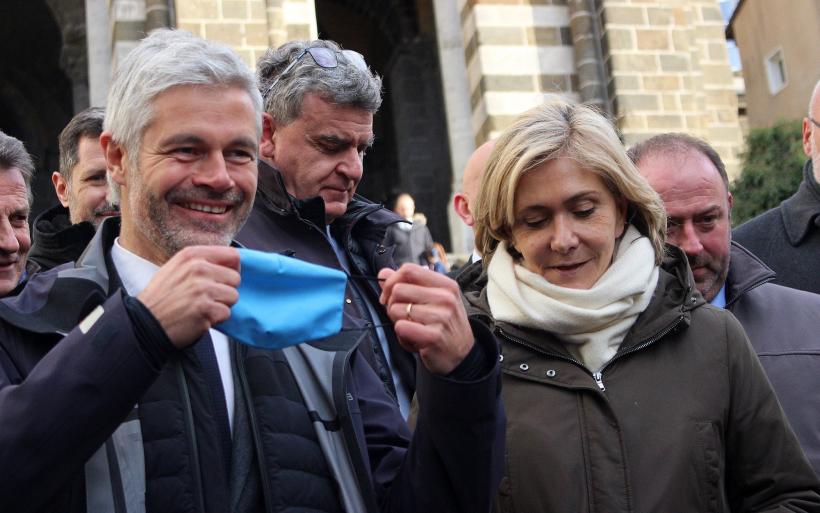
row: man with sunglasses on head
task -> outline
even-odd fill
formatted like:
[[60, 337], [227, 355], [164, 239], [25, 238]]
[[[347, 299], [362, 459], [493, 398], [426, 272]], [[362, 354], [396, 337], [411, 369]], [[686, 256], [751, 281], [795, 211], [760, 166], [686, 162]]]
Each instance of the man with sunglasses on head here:
[[[499, 473], [503, 451], [503, 415], [498, 398], [497, 345], [491, 334], [468, 322], [456, 283], [444, 276], [411, 264], [393, 273], [392, 249], [382, 245], [388, 225], [403, 221], [397, 214], [354, 194], [363, 174], [363, 155], [374, 139], [373, 118], [381, 103], [381, 79], [369, 70], [362, 56], [330, 41], [293, 41], [266, 53], [256, 66], [264, 104], [263, 134], [260, 146], [259, 178], [254, 209], [236, 240], [249, 248], [278, 253], [345, 271], [349, 277], [344, 308], [344, 328], [340, 334], [320, 343], [338, 351], [333, 368], [333, 381], [340, 366], [348, 363], [341, 380], [354, 385], [358, 394], [335, 404], [338, 417], [355, 473], [355, 483], [368, 506], [367, 511], [488, 511], [501, 477]], [[417, 375], [420, 407], [416, 429], [412, 437], [405, 422]], [[420, 354], [418, 366], [411, 352]]]
[[239, 236], [239, 241], [252, 248], [278, 252], [287, 251], [296, 258], [344, 270], [357, 277], [350, 281], [345, 312], [346, 327], [374, 327], [367, 332], [368, 359], [406, 419], [415, 389], [415, 363], [412, 356], [401, 348], [391, 330], [381, 327], [388, 322], [378, 303], [379, 285], [373, 278], [380, 267], [393, 267], [392, 252], [381, 245], [387, 226], [402, 221], [396, 214], [353, 195], [363, 175], [363, 155], [373, 142], [373, 117], [381, 103], [381, 79], [370, 72], [361, 54], [341, 48], [332, 41], [293, 41], [267, 53], [258, 63], [258, 76], [266, 111], [260, 156], [259, 200], [249, 225]]
[[748, 221], [733, 231], [733, 238], [757, 256], [776, 273], [775, 284], [820, 294], [820, 207], [820, 80], [815, 84], [809, 105], [807, 117], [803, 118], [802, 139], [804, 153], [809, 157], [803, 168], [804, 179], [796, 193], [778, 206]]

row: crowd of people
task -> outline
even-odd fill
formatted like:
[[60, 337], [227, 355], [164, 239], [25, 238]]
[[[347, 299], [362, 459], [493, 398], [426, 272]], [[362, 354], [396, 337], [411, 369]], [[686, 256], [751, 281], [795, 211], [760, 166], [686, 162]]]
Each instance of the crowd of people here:
[[[820, 399], [811, 392], [820, 382], [820, 311], [816, 244], [820, 236], [820, 83], [816, 86], [803, 127], [804, 182], [793, 198], [732, 232], [730, 183], [719, 155], [707, 142], [685, 134], [661, 134], [626, 150], [610, 120], [592, 108], [556, 96], [520, 115], [499, 137], [480, 146], [469, 161], [453, 209], [475, 233], [475, 248], [466, 267], [450, 273], [409, 193], [398, 196], [392, 210], [356, 195], [383, 87], [361, 55], [327, 40], [292, 41], [263, 55], [254, 75], [231, 49], [181, 31], [157, 30], [120, 61], [105, 107], [79, 112], [59, 135], [60, 167], [51, 177], [59, 204], [28, 223], [34, 165], [22, 142], [0, 133], [0, 512], [232, 512], [735, 512], [820, 511]], [[275, 291], [238, 292], [255, 254], [274, 254], [340, 271], [347, 277], [334, 334], [309, 341], [282, 329], [275, 348], [233, 339], [225, 326], [241, 303], [260, 319], [283, 315], [265, 303]], [[300, 323], [291, 315], [276, 326]], [[303, 284], [291, 276], [295, 296]]]

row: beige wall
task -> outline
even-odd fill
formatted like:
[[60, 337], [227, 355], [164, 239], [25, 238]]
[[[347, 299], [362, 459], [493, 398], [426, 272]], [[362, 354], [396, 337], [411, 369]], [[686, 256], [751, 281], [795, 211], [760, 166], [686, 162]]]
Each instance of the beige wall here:
[[256, 60], [270, 47], [276, 47], [291, 39], [315, 39], [317, 35], [316, 18], [313, 0], [176, 0], [176, 24], [178, 28], [190, 31], [204, 38], [225, 43], [234, 48], [251, 67], [255, 67]]
[[738, 175], [743, 144], [737, 109], [737, 98], [723, 31], [723, 19], [716, 0], [601, 0], [601, 17], [604, 23], [604, 58], [610, 73], [610, 96], [617, 122], [627, 146], [663, 132], [684, 132], [707, 140], [720, 154], [731, 178]]
[[[780, 119], [800, 119], [805, 116], [810, 96], [814, 85], [820, 78], [820, 0], [745, 0], [736, 15], [732, 26], [736, 42], [740, 51], [746, 87], [747, 110], [750, 128], [768, 127]], [[782, 48], [788, 85], [774, 95], [770, 93], [764, 60], [777, 47]]]

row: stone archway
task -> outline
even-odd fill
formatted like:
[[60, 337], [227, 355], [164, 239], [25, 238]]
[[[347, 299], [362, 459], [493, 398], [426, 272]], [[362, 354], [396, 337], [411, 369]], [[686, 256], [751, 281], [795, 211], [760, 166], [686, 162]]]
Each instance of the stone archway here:
[[[0, 130], [21, 139], [34, 158], [36, 171], [33, 187], [35, 198], [32, 214], [35, 215], [57, 201], [50, 180], [50, 173], [57, 168], [59, 155], [57, 141], [59, 133], [72, 116], [78, 97], [82, 102], [83, 94], [82, 78], [85, 46], [83, 27], [79, 34], [69, 31], [69, 44], [64, 44], [66, 34], [61, 28], [68, 19], [77, 19], [77, 14], [69, 14], [73, 4], [79, 3], [79, 20], [85, 19], [82, 0], [60, 2], [60, 8], [67, 16], [59, 22], [45, 0], [4, 0], [0, 9], [0, 45], [3, 49], [0, 68]], [[74, 70], [75, 87], [65, 69]], [[87, 103], [87, 87], [84, 96]]]
[[450, 196], [451, 174], [447, 133], [431, 0], [314, 0], [320, 38], [336, 40], [344, 47], [362, 52], [370, 66], [384, 78], [384, 103], [374, 122], [376, 142], [365, 158], [365, 176], [358, 191], [374, 201], [389, 202], [396, 192], [408, 192], [415, 198], [418, 211], [427, 215], [429, 227], [435, 239], [449, 247], [450, 237], [447, 219], [447, 209]]

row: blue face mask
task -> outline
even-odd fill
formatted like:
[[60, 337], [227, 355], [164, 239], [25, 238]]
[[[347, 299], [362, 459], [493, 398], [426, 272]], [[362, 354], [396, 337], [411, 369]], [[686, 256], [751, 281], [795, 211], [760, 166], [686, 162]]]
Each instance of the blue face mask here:
[[272, 349], [286, 347], [336, 334], [341, 330], [347, 276], [341, 271], [277, 254], [239, 248], [241, 283], [238, 288], [239, 300], [232, 308], [230, 318], [213, 327], [231, 338], [253, 346]]

